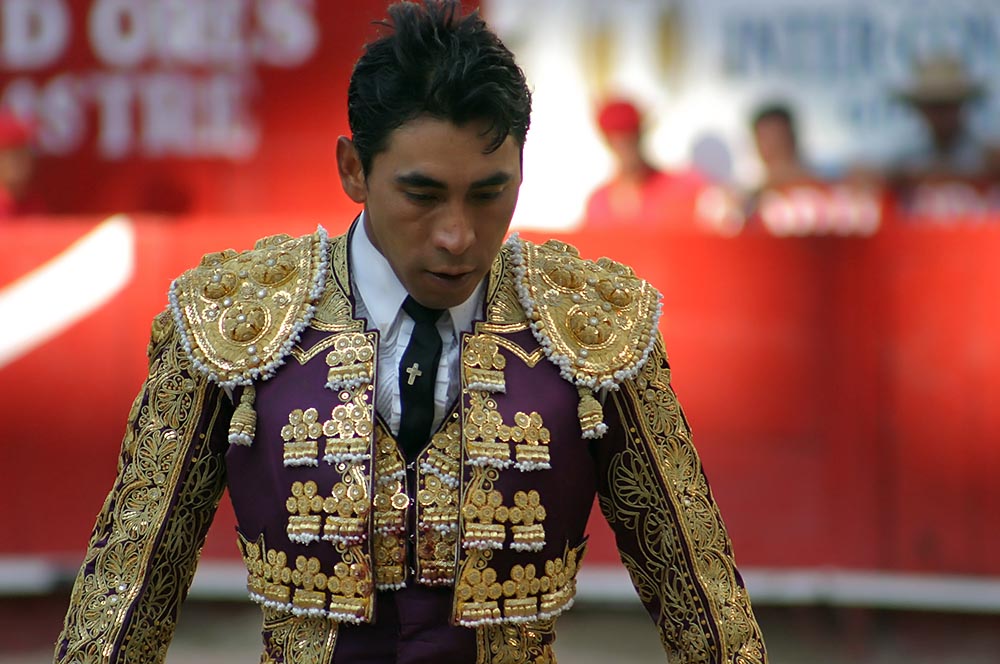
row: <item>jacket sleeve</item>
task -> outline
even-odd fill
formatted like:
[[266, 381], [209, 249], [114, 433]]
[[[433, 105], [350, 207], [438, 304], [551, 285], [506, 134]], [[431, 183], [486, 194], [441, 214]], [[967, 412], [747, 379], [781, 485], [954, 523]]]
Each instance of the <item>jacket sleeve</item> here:
[[205, 536], [225, 486], [223, 454], [231, 407], [225, 393], [194, 370], [183, 351], [168, 311], [155, 319], [149, 350], [149, 374], [130, 411], [115, 483], [101, 510], [81, 568], [75, 582], [63, 630], [56, 645], [55, 662], [162, 662], [174, 630], [180, 605], [190, 585]]
[[599, 468], [599, 505], [616, 534], [619, 552], [643, 604], [657, 626], [670, 663], [755, 664], [767, 662], [764, 644], [743, 582], [735, 566], [731, 543], [691, 439], [689, 428], [670, 384], [670, 369], [659, 337], [639, 374], [608, 395], [604, 407], [608, 431], [594, 446]]

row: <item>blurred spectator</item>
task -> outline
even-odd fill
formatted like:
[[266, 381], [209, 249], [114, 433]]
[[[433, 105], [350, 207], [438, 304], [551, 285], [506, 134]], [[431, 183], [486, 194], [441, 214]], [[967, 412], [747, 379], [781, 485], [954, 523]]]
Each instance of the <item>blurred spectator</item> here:
[[45, 211], [40, 198], [30, 190], [30, 186], [34, 176], [36, 155], [34, 144], [35, 132], [33, 125], [8, 110], [0, 110], [0, 219], [17, 215], [41, 213]]
[[765, 190], [785, 187], [817, 181], [817, 177], [802, 159], [800, 152], [795, 118], [789, 107], [780, 103], [770, 103], [758, 109], [753, 115], [752, 126], [754, 141], [764, 171], [760, 189]]
[[620, 228], [629, 226], [646, 228], [691, 227], [696, 200], [706, 183], [694, 170], [666, 172], [653, 166], [643, 152], [643, 121], [634, 103], [616, 98], [604, 104], [599, 109], [597, 122], [615, 162], [615, 172], [611, 179], [593, 192], [588, 199], [585, 215], [585, 226], [594, 229]]
[[926, 140], [905, 152], [896, 160], [891, 175], [903, 183], [923, 180], [949, 178], [995, 178], [1000, 176], [1000, 151], [974, 135], [968, 124], [967, 112], [969, 105], [983, 96], [984, 86], [970, 78], [961, 60], [953, 55], [940, 54], [916, 63], [911, 85], [897, 92], [898, 97], [913, 108], [920, 116], [927, 130]]

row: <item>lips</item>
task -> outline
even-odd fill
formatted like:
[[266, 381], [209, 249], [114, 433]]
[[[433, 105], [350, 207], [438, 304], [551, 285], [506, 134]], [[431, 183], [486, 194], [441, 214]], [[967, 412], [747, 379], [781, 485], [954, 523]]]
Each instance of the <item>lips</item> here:
[[448, 281], [459, 281], [472, 273], [472, 270], [455, 270], [435, 271], [429, 270], [428, 273], [440, 279]]

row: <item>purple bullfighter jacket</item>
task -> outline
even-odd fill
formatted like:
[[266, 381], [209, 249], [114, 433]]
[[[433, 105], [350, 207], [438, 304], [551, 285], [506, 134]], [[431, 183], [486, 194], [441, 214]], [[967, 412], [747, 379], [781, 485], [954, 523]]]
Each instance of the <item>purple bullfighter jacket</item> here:
[[58, 662], [162, 662], [218, 501], [228, 486], [238, 522], [238, 545], [247, 567], [249, 596], [263, 608], [263, 662], [309, 663], [553, 662], [554, 621], [573, 604], [576, 575], [586, 547], [585, 528], [595, 495], [616, 536], [622, 559], [672, 662], [765, 663], [764, 645], [726, 533], [670, 382], [669, 368], [657, 329], [659, 293], [626, 267], [610, 260], [584, 261], [571, 246], [551, 241], [539, 246], [514, 237], [505, 244], [490, 271], [483, 315], [461, 339], [461, 396], [416, 459], [408, 464], [374, 405], [379, 335], [356, 316], [348, 271], [347, 235], [331, 239], [320, 229], [309, 237], [266, 237], [252, 251], [211, 254], [172, 284], [169, 308], [154, 321], [149, 351], [149, 376], [133, 405], [115, 483], [95, 527], [55, 652]]

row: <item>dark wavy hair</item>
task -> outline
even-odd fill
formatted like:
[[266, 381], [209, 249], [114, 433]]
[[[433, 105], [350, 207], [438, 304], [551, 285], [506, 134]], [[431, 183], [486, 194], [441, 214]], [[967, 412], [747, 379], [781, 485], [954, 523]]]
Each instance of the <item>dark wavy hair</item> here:
[[473, 120], [488, 122], [490, 142], [486, 152], [496, 151], [511, 134], [522, 149], [530, 123], [531, 97], [524, 75], [511, 53], [476, 11], [464, 16], [457, 0], [425, 0], [421, 2], [399, 2], [388, 7], [388, 19], [377, 23], [389, 31], [366, 46], [353, 71], [348, 90], [348, 116], [354, 144], [367, 177], [375, 155], [384, 150], [391, 132], [418, 116], [426, 115], [461, 125]]

